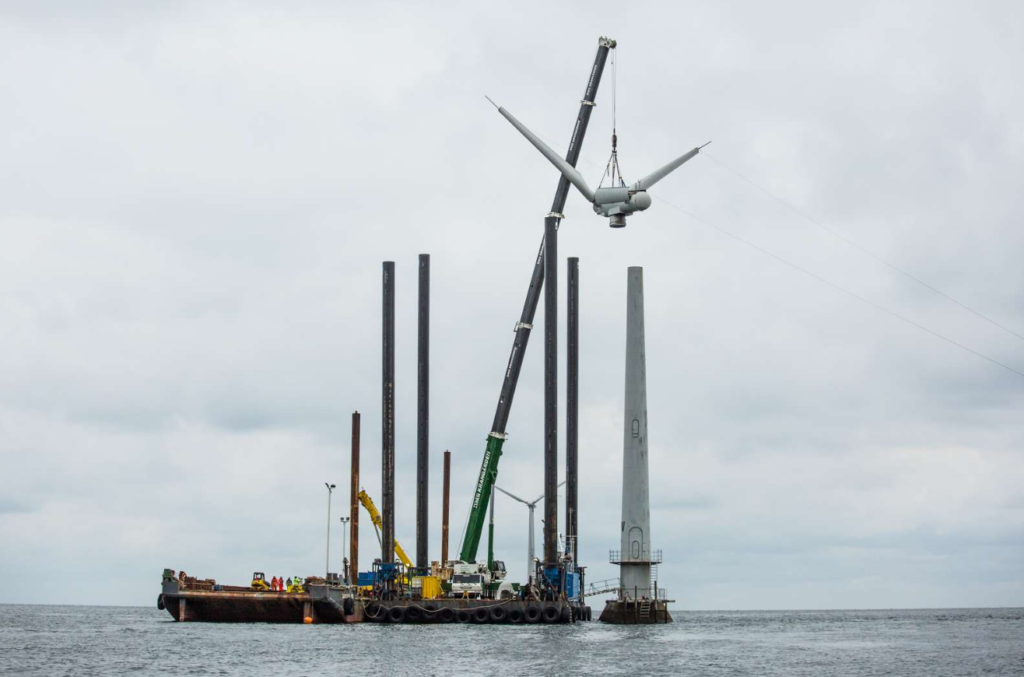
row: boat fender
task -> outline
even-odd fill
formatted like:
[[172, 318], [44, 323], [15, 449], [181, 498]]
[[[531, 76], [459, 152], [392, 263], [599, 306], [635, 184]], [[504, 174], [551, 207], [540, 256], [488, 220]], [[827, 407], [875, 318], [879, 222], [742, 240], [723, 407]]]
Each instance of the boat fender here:
[[561, 620], [564, 623], [568, 623], [572, 622], [572, 611], [567, 605], [560, 610]]
[[460, 623], [468, 623], [471, 619], [471, 615], [469, 611], [464, 609], [461, 609], [456, 612], [456, 620]]
[[560, 617], [561, 613], [558, 607], [551, 605], [553, 606], [546, 606], [543, 610], [542, 614], [544, 622], [549, 623], [555, 623]]
[[513, 608], [508, 613], [508, 619], [510, 623], [516, 624], [521, 623], [524, 619], [524, 615], [521, 609]]
[[346, 598], [343, 602], [343, 611], [345, 615], [352, 615], [354, 611], [354, 600], [351, 598]]
[[406, 609], [406, 618], [408, 622], [418, 622], [423, 620], [423, 611], [419, 608], [415, 606], [411, 606]]
[[449, 607], [445, 607], [440, 610], [438, 615], [441, 621], [445, 623], [449, 623], [455, 620], [456, 616], [455, 611]]
[[495, 606], [490, 609], [490, 620], [495, 623], [503, 623], [507, 620], [508, 614], [507, 609], [503, 606]]
[[157, 608], [162, 611], [166, 609], [162, 593], [158, 595], [157, 604]]
[[387, 617], [390, 622], [399, 623], [406, 621], [406, 611], [405, 607], [399, 606], [393, 606], [388, 610]]
[[473, 618], [474, 622], [479, 623], [484, 623], [488, 622], [490, 618], [490, 614], [488, 608], [476, 608], [473, 614]]
[[525, 619], [527, 623], [537, 623], [540, 619], [542, 614], [540, 608], [533, 604], [531, 604], [526, 607], [525, 614]]

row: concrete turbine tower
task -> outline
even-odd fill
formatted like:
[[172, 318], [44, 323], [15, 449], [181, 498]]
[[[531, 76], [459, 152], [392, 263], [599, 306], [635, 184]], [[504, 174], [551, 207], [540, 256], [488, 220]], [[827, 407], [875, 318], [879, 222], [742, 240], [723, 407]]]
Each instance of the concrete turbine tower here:
[[664, 595], [657, 590], [656, 574], [652, 586], [652, 571], [661, 560], [661, 553], [651, 549], [648, 452], [648, 438], [643, 273], [642, 267], [629, 267], [628, 272], [627, 297], [627, 323], [623, 456], [622, 511], [620, 551], [612, 551], [611, 562], [620, 565], [620, 580], [617, 599], [608, 601], [599, 620], [612, 623], [652, 623], [671, 622]]
[[627, 341], [625, 377], [621, 543], [621, 556], [624, 563], [620, 571], [620, 587], [629, 590], [647, 591], [651, 584], [647, 400], [646, 393], [646, 369], [643, 276], [642, 268], [632, 267], [628, 271], [627, 310]]

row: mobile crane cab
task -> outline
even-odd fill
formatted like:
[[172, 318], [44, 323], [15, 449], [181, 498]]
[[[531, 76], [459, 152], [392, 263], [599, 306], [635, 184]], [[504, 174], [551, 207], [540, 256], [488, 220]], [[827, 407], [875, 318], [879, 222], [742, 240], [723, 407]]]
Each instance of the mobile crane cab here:
[[450, 583], [451, 589], [450, 593], [451, 597], [478, 599], [482, 598], [509, 599], [515, 596], [515, 591], [511, 583], [505, 580], [506, 574], [504, 563], [500, 561], [494, 561], [494, 570], [488, 570], [486, 563], [470, 563], [458, 561], [449, 562], [449, 567], [452, 572]]

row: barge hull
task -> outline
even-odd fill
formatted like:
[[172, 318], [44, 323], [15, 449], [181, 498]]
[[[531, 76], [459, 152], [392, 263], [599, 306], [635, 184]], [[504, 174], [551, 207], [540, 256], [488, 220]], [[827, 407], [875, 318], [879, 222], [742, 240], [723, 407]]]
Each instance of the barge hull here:
[[511, 624], [566, 624], [591, 620], [591, 610], [587, 606], [556, 601], [483, 600], [436, 599], [419, 601], [395, 601], [359, 600], [364, 604], [363, 617], [366, 622], [409, 624], [436, 623]]
[[215, 591], [181, 590], [174, 586], [166, 586], [157, 603], [178, 622], [248, 623], [351, 623], [363, 621], [363, 606], [351, 597], [343, 597], [331, 590], [314, 586], [309, 593], [266, 592], [260, 591]]

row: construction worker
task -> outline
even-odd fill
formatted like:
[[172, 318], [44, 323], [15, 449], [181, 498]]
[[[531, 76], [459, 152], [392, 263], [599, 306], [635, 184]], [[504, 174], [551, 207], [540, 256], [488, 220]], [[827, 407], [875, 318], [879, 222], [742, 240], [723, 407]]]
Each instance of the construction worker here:
[[286, 591], [289, 592], [293, 592], [293, 583], [291, 578], [287, 578], [287, 584]]
[[277, 591], [278, 587], [278, 581], [276, 576], [272, 578], [271, 585], [271, 590], [273, 591]]

